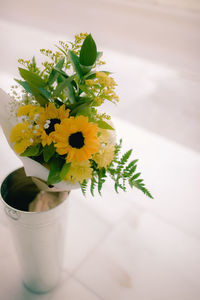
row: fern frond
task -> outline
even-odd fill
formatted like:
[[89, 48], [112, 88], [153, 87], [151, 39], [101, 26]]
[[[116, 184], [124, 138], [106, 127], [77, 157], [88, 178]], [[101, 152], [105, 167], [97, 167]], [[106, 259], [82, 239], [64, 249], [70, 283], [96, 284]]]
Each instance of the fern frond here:
[[121, 158], [118, 164], [118, 166], [116, 170], [117, 173], [120, 174], [126, 163], [130, 157], [132, 153], [132, 149], [131, 149], [125, 153]]
[[81, 185], [81, 190], [84, 196], [86, 196], [87, 182], [85, 179], [80, 185]]
[[93, 197], [94, 197], [94, 192], [97, 182], [95, 177], [93, 176], [91, 180], [90, 191]]
[[98, 191], [101, 196], [101, 191], [104, 183], [105, 181], [106, 176], [106, 172], [104, 168], [103, 168], [99, 170], [98, 175]]
[[[134, 180], [133, 177], [129, 180], [129, 183], [132, 188], [133, 186], [140, 190], [146, 195], [150, 198], [153, 199], [153, 196], [151, 194], [146, 188], [143, 182], [143, 179]], [[137, 175], [138, 175], [137, 177], [138, 177], [140, 176], [138, 174], [141, 174], [140, 173], [136, 174]]]

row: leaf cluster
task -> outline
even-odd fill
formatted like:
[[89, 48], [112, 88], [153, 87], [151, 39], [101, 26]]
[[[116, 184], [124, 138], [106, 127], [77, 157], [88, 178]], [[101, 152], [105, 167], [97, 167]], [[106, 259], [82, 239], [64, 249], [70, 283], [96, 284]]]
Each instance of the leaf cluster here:
[[97, 111], [93, 108], [96, 106], [94, 94], [88, 93], [85, 82], [88, 78], [95, 77], [96, 72], [92, 69], [94, 69], [102, 54], [102, 52], [98, 52], [95, 42], [90, 34], [81, 34], [75, 36], [75, 41], [72, 43], [69, 42], [65, 43], [60, 41], [57, 47], [58, 51], [54, 52], [50, 50], [41, 49], [41, 53], [43, 54], [51, 60], [51, 62], [47, 61], [41, 64], [45, 67], [41, 72], [36, 63], [35, 57], [31, 60], [18, 60], [25, 68], [19, 67], [19, 72], [22, 79], [16, 79], [16, 81], [24, 90], [26, 94], [31, 96], [30, 99], [33, 99], [38, 102], [40, 106], [45, 106], [52, 102], [58, 107], [64, 104], [70, 111], [70, 116], [80, 115], [84, 115], [88, 117], [90, 121], [97, 123], [100, 128], [107, 129], [112, 129], [107, 122], [97, 115]]

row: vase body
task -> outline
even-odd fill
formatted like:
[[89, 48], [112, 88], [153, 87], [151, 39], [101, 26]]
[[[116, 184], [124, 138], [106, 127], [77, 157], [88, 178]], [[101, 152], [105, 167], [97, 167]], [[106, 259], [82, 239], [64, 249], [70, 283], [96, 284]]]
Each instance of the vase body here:
[[[51, 209], [40, 212], [30, 212], [17, 209], [7, 203], [6, 199], [10, 190], [12, 191], [13, 203], [15, 200], [15, 195], [18, 202], [23, 194], [23, 190], [27, 190], [23, 180], [22, 186], [20, 189], [20, 182], [17, 182], [17, 191], [15, 194], [16, 184], [16, 179], [14, 182], [11, 177], [14, 176], [16, 171], [13, 171], [3, 182], [1, 186], [1, 193], [3, 200], [4, 209], [7, 217], [20, 263], [22, 272], [23, 280], [26, 287], [33, 292], [40, 293], [44, 293], [53, 289], [59, 282], [61, 276], [65, 242], [68, 205], [68, 192], [62, 194], [66, 199], [59, 205]], [[32, 188], [29, 181], [28, 192]], [[34, 185], [32, 189], [36, 189]], [[30, 202], [28, 198], [26, 202]]]

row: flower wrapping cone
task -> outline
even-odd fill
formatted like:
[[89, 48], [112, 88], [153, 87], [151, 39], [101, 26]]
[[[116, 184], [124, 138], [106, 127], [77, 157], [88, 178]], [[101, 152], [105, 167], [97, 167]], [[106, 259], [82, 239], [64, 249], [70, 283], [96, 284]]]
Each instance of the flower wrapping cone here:
[[5, 136], [9, 145], [20, 160], [21, 160], [25, 170], [26, 176], [30, 176], [33, 180], [40, 190], [50, 191], [54, 192], [69, 191], [74, 189], [81, 188], [80, 187], [79, 183], [71, 183], [66, 181], [62, 181], [58, 183], [53, 185], [50, 189], [46, 183], [48, 178], [49, 170], [43, 166], [39, 163], [35, 161], [30, 158], [17, 155], [13, 148], [9, 138], [11, 130], [16, 123], [9, 115], [8, 103], [11, 101], [11, 97], [5, 92], [1, 89], [0, 90], [0, 124], [2, 127]]

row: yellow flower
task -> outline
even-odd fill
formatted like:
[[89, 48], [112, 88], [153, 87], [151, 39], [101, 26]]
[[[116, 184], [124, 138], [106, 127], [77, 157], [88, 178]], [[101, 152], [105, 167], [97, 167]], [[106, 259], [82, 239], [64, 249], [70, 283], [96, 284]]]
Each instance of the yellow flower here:
[[[101, 129], [100, 127], [98, 130], [98, 134], [100, 142], [104, 144], [108, 144], [110, 143], [112, 144], [116, 142], [116, 135], [115, 130]], [[112, 122], [111, 125], [112, 126], [113, 126]]]
[[100, 144], [97, 134], [98, 129], [97, 125], [90, 122], [88, 122], [88, 118], [83, 116], [79, 116], [75, 117], [71, 117], [62, 121], [60, 125], [56, 124], [54, 129], [56, 129], [54, 134], [56, 151], [61, 155], [67, 154], [66, 161], [70, 162], [74, 161], [79, 162], [87, 160], [91, 157], [91, 155], [97, 152], [99, 148]]
[[81, 183], [85, 180], [87, 180], [91, 178], [92, 176], [92, 169], [90, 166], [90, 165], [89, 161], [83, 161], [78, 163], [75, 161], [73, 162], [72, 162], [69, 170], [65, 178], [65, 180], [71, 181], [73, 182], [77, 181]]
[[56, 107], [53, 103], [49, 103], [49, 104], [43, 111], [40, 115], [40, 117], [38, 123], [40, 127], [42, 144], [44, 147], [46, 144], [49, 145], [54, 141], [54, 137], [55, 127], [56, 124], [60, 124], [62, 120], [68, 118], [69, 114], [69, 110], [67, 109], [66, 111], [65, 106], [66, 105], [62, 105], [60, 108], [56, 108]]
[[99, 106], [103, 104], [104, 102], [104, 100], [103, 99], [99, 97], [95, 97], [94, 99], [96, 107], [97, 106]]
[[13, 127], [13, 128], [10, 135], [10, 139], [13, 144], [14, 142], [14, 150], [19, 154], [23, 153], [27, 148], [35, 143], [37, 139], [37, 135], [36, 134], [35, 135], [31, 126], [28, 122], [23, 122], [25, 123], [19, 123]]
[[38, 120], [40, 115], [44, 110], [44, 108], [37, 105], [27, 104], [29, 105], [24, 105], [19, 107], [17, 115], [19, 117], [25, 117], [25, 119], [29, 119], [30, 121], [34, 121]]
[[112, 77], [108, 77], [110, 76], [104, 72], [96, 72], [96, 78], [98, 78], [98, 82], [102, 85], [103, 85], [112, 89], [115, 88], [116, 84], [116, 83]]
[[114, 154], [115, 148], [113, 144], [109, 144], [102, 147], [101, 147], [98, 153], [93, 156], [93, 160], [98, 164], [98, 167], [103, 168], [101, 167], [107, 168], [112, 161], [114, 157]]

